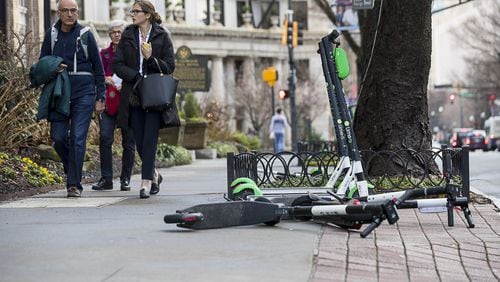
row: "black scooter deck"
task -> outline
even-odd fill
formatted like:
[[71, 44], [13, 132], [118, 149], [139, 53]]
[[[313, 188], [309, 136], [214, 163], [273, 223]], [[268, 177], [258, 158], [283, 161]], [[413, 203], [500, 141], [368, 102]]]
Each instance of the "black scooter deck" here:
[[235, 202], [228, 202], [204, 204], [194, 206], [181, 211], [181, 212], [192, 213], [200, 213], [204, 216], [202, 220], [191, 223], [181, 223], [177, 225], [180, 227], [199, 230], [206, 229], [222, 228], [226, 227], [252, 225], [270, 222], [278, 222], [281, 218], [280, 214], [286, 211], [277, 204], [254, 201], [237, 201]]

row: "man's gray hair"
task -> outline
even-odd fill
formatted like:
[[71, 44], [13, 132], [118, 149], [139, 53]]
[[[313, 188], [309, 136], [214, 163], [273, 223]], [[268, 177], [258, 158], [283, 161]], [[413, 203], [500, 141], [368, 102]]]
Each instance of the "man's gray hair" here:
[[110, 23], [109, 27], [108, 32], [110, 32], [115, 28], [119, 28], [123, 31], [124, 28], [126, 24], [126, 22], [122, 20], [114, 20]]
[[[56, 9], [59, 10], [61, 5], [62, 0], [57, 0], [56, 3]], [[76, 0], [72, 0], [76, 3], [77, 7], [78, 8], [79, 8], [78, 6], [78, 2]]]

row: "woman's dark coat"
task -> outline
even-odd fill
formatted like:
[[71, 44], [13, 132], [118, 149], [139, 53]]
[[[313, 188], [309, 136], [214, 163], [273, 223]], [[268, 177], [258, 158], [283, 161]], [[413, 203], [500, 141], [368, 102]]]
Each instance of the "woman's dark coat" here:
[[[139, 28], [135, 25], [130, 25], [124, 30], [115, 55], [113, 59], [112, 68], [114, 73], [116, 73], [122, 80], [121, 96], [119, 110], [117, 120], [117, 126], [121, 128], [125, 128], [129, 127], [129, 103], [130, 95], [134, 95], [132, 89], [135, 83], [141, 76], [139, 72], [139, 61], [140, 57], [139, 38]], [[144, 59], [143, 66], [143, 71], [147, 67], [147, 73], [158, 73], [160, 72], [154, 60], [156, 58], [160, 66], [162, 72], [166, 74], [172, 74], [175, 68], [175, 63], [172, 43], [168, 34], [163, 27], [155, 23], [153, 23], [148, 41], [152, 47], [152, 56], [147, 60]], [[162, 116], [163, 118], [161, 127], [165, 127], [166, 117], [167, 112], [165, 110]]]

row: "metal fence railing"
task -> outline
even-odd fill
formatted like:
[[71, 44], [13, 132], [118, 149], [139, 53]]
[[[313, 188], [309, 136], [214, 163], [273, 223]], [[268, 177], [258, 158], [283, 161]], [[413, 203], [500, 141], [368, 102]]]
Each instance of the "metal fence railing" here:
[[[465, 197], [469, 197], [469, 151], [468, 147], [458, 148], [450, 148], [445, 147], [428, 150], [420, 150], [406, 149], [395, 151], [377, 151], [361, 150], [362, 162], [367, 182], [374, 187], [376, 192], [427, 187], [444, 185], [445, 178], [443, 173], [447, 165], [451, 165], [451, 175], [454, 182], [461, 185]], [[238, 177], [249, 177], [263, 190], [270, 188], [297, 188], [324, 187], [332, 174], [339, 160], [338, 154], [334, 151], [321, 150], [315, 152], [309, 151], [273, 153], [261, 153], [257, 152], [236, 154], [230, 152], [227, 157], [228, 195], [232, 196], [230, 184]], [[443, 152], [451, 155], [451, 164], [446, 164], [443, 160]]]

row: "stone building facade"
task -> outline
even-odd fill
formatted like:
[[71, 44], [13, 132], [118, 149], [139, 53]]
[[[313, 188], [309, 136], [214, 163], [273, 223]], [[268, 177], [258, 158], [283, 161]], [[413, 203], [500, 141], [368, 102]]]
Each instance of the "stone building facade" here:
[[[333, 26], [325, 15], [315, 4], [315, 0], [293, 0], [291, 8], [286, 0], [151, 0], [162, 17], [164, 26], [171, 33], [175, 49], [184, 45], [189, 47], [193, 54], [207, 57], [210, 76], [210, 91], [195, 93], [201, 101], [214, 100], [228, 110], [226, 120], [228, 130], [239, 130], [243, 132], [252, 132], [253, 128], [248, 112], [237, 103], [238, 78], [244, 77], [247, 84], [254, 85], [255, 91], [266, 92], [261, 95], [271, 103], [269, 92], [261, 78], [260, 70], [268, 66], [273, 66], [278, 70], [279, 78], [274, 88], [276, 94], [280, 88], [288, 88], [287, 79], [289, 74], [288, 49], [281, 44], [282, 32], [282, 23], [289, 8], [294, 9], [294, 18], [305, 23], [304, 44], [294, 49], [294, 60], [303, 72], [298, 78], [298, 83], [311, 80], [320, 81], [321, 88], [306, 88], [310, 91], [325, 92], [320, 59], [316, 52], [319, 39], [330, 31]], [[127, 0], [110, 0], [106, 6], [103, 0], [77, 0], [80, 10], [80, 21], [84, 24], [89, 25], [97, 36], [100, 47], [106, 47], [109, 43], [107, 28], [111, 20], [122, 20], [131, 23], [128, 13], [133, 1]], [[43, 15], [43, 1], [29, 0], [6, 0], [7, 21], [16, 28], [36, 30], [40, 39], [44, 32]], [[325, 107], [322, 114], [312, 121], [313, 127], [325, 138], [331, 137], [329, 110]], [[51, 0], [51, 10], [52, 22], [55, 21], [56, 0]], [[281, 101], [276, 98], [276, 106], [288, 106], [289, 100]], [[260, 133], [262, 137], [267, 135], [267, 124]], [[324, 101], [318, 102], [328, 106], [328, 98], [323, 94]], [[245, 14], [247, 6], [251, 6], [249, 18]], [[276, 6], [271, 9], [267, 9], [271, 3]], [[297, 88], [297, 96], [302, 95]]]

